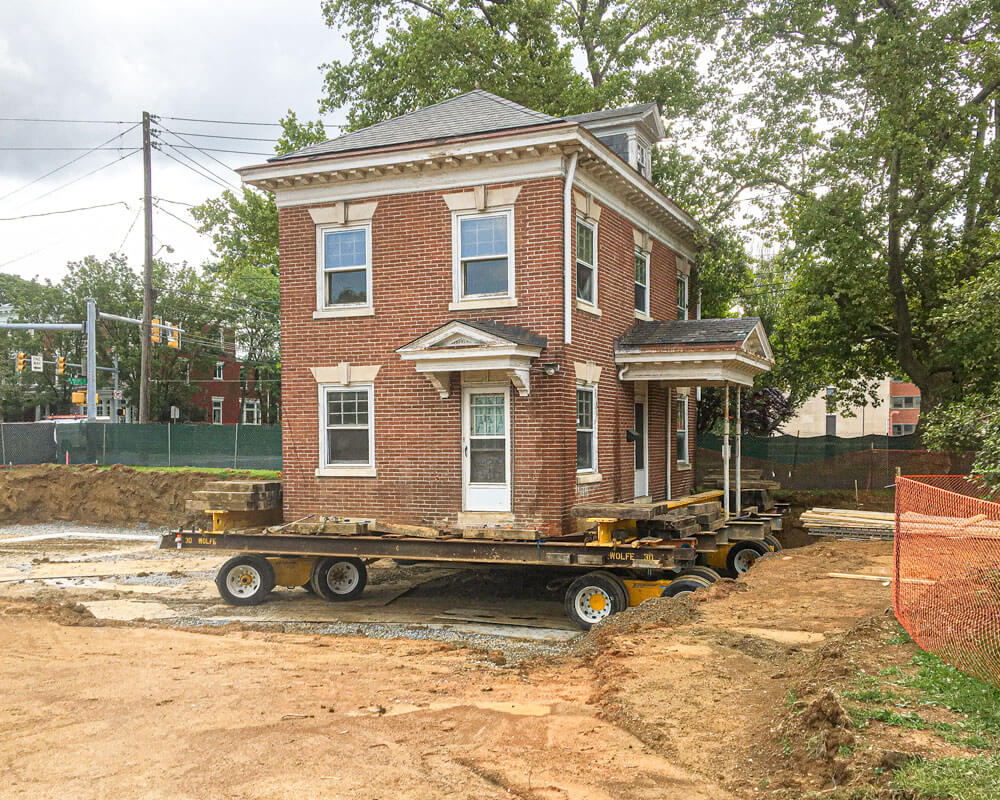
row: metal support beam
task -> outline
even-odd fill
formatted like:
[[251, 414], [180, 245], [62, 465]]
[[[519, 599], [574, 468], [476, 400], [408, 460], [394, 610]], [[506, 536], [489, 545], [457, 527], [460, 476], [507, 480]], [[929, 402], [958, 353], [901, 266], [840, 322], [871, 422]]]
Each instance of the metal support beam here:
[[95, 298], [86, 298], [86, 367], [87, 389], [87, 421], [96, 421], [97, 412], [97, 383], [96, 342], [97, 308]]
[[741, 456], [742, 434], [741, 403], [741, 387], [737, 385], [736, 394], [736, 422], [735, 426], [736, 430], [736, 465], [735, 482], [736, 512], [738, 517], [742, 515], [742, 480], [741, 476], [742, 470]]
[[0, 329], [17, 330], [48, 330], [71, 331], [84, 331], [84, 325], [80, 323], [0, 323]]
[[724, 509], [724, 516], [727, 520], [730, 515], [730, 399], [729, 385], [726, 384], [724, 390], [724, 423], [723, 446], [722, 457], [723, 455]]

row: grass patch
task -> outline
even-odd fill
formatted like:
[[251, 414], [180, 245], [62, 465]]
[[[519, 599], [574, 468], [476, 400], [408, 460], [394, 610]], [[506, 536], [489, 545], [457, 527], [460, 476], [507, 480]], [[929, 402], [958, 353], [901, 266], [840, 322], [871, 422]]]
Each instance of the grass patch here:
[[903, 767], [893, 775], [893, 788], [897, 791], [908, 791], [920, 798], [948, 798], [952, 800], [995, 800], [1000, 782], [1000, 758], [993, 756], [980, 756], [966, 759], [944, 758], [926, 761], [915, 761]]
[[962, 673], [929, 653], [919, 652], [912, 661], [918, 668], [914, 675], [902, 677], [900, 684], [921, 692], [923, 704], [943, 707], [968, 717], [967, 724], [962, 726], [981, 734], [986, 732], [1000, 737], [1000, 690]]

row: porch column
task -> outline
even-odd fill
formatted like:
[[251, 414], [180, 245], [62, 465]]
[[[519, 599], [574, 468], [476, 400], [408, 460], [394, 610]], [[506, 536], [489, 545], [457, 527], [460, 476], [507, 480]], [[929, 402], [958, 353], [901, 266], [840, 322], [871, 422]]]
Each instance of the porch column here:
[[667, 399], [666, 418], [666, 450], [667, 454], [666, 461], [666, 500], [672, 499], [672, 464], [674, 456], [674, 449], [676, 445], [676, 438], [673, 434], [672, 427], [673, 390], [669, 385], [666, 390]]
[[730, 486], [730, 396], [728, 383], [726, 383], [724, 389], [724, 423], [723, 444], [722, 453], [723, 457], [724, 487], [724, 518], [729, 520], [730, 504], [729, 490]]
[[741, 446], [742, 432], [741, 409], [741, 386], [737, 386], [736, 393], [736, 473], [735, 477], [736, 489], [735, 493], [736, 497], [736, 512], [738, 517], [742, 515], [741, 472]]

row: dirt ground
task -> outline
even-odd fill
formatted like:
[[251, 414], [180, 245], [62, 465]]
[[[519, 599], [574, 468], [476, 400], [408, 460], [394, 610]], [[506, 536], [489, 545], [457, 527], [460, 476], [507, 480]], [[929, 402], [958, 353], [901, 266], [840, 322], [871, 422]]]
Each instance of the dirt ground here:
[[[301, 798], [617, 798], [797, 798], [851, 779], [851, 767], [837, 762], [838, 710], [823, 699], [831, 687], [852, 677], [855, 661], [892, 634], [888, 582], [828, 578], [828, 571], [889, 576], [892, 544], [881, 542], [822, 543], [766, 557], [740, 582], [725, 581], [689, 599], [649, 601], [585, 635], [572, 632], [561, 617], [558, 588], [540, 574], [517, 583], [509, 575], [377, 564], [370, 587], [356, 604], [325, 604], [299, 589], [276, 592], [274, 601], [248, 610], [221, 606], [210, 582], [219, 557], [159, 551], [143, 539], [67, 540], [68, 531], [0, 530], [0, 797]], [[871, 739], [872, 759], [906, 743]], [[834, 752], [805, 746], [819, 736]], [[900, 645], [899, 659], [913, 655]]]

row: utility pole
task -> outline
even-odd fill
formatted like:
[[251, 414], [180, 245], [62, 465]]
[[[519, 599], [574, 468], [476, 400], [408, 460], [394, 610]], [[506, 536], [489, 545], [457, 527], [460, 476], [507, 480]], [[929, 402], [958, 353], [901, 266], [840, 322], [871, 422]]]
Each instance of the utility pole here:
[[96, 327], [98, 315], [96, 300], [92, 298], [86, 298], [86, 371], [87, 389], [86, 393], [87, 403], [87, 418], [90, 423], [96, 420], [97, 386], [96, 339]]
[[141, 358], [139, 402], [139, 423], [149, 423], [151, 342], [153, 303], [152, 271], [153, 265], [152, 202], [151, 177], [151, 122], [149, 112], [144, 111], [142, 115], [142, 137], [144, 180], [144, 223], [145, 245], [143, 294], [143, 310], [141, 324]]

